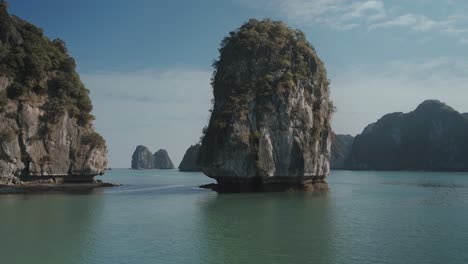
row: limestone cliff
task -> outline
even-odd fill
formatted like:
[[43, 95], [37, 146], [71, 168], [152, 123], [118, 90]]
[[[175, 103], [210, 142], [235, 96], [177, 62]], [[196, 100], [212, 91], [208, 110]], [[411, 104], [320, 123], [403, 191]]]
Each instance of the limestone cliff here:
[[197, 145], [190, 146], [187, 150], [178, 168], [179, 168], [180, 171], [191, 172], [200, 171], [200, 169], [197, 165], [196, 163], [198, 158], [200, 146], [200, 144], [195, 144]]
[[88, 95], [88, 91], [81, 82], [75, 70], [75, 61], [68, 55], [64, 42], [58, 39], [51, 41], [44, 35], [42, 30], [19, 18], [8, 14], [6, 1], [1, 1], [0, 6], [0, 178], [0, 184], [14, 184], [28, 182], [90, 181], [94, 175], [103, 174], [107, 165], [105, 140], [95, 132], [92, 124], [93, 116], [91, 115], [92, 105]]
[[132, 156], [131, 167], [133, 169], [150, 169], [154, 168], [154, 155], [149, 151], [147, 147], [140, 145], [138, 146], [137, 146]]
[[354, 139], [354, 137], [350, 135], [332, 134], [332, 138], [330, 167], [333, 170], [345, 169], [345, 164], [350, 155]]
[[174, 166], [169, 156], [167, 151], [163, 149], [159, 149], [154, 155], [154, 168], [159, 169], [174, 169]]
[[333, 107], [329, 97], [329, 83], [324, 65], [301, 31], [292, 29], [281, 22], [268, 20], [259, 21], [252, 19], [230, 34], [222, 41], [219, 58], [214, 64], [215, 69], [212, 80], [214, 103], [211, 117], [203, 138], [198, 161], [198, 165], [205, 174], [217, 180], [220, 188], [225, 187], [234, 191], [252, 190], [257, 191], [295, 188], [300, 189], [314, 187], [314, 183], [323, 183], [330, 170], [329, 163], [330, 156], [331, 132], [330, 124]]
[[427, 100], [421, 104], [413, 111], [409, 113], [394, 113], [386, 115], [364, 129], [363, 133], [357, 136], [354, 141], [350, 158], [347, 167], [351, 169], [366, 170], [415, 170], [438, 171], [468, 171], [468, 120], [461, 114], [442, 102], [435, 100]]

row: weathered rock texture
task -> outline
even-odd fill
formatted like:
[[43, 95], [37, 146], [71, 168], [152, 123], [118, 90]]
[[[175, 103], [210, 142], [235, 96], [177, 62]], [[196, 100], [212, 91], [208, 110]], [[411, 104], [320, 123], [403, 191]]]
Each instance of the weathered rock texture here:
[[386, 115], [376, 122], [366, 127], [361, 135], [355, 138], [350, 159], [347, 165], [350, 169], [365, 170], [415, 170], [438, 171], [468, 171], [468, 120], [461, 114], [445, 104], [436, 100], [427, 100], [418, 106], [412, 113], [394, 113]]
[[220, 57], [214, 64], [213, 86], [214, 104], [209, 124], [205, 131], [198, 161], [198, 165], [205, 174], [217, 180], [219, 189], [224, 189], [235, 191], [261, 191], [314, 188], [314, 182], [321, 186], [329, 172], [329, 165], [331, 137], [330, 121], [333, 108], [329, 98], [329, 83], [324, 65], [302, 32], [289, 28], [283, 22], [251, 20], [223, 40], [220, 50]]
[[174, 169], [174, 166], [169, 156], [167, 151], [163, 149], [159, 149], [154, 155], [154, 168], [159, 169]]
[[178, 168], [179, 168], [180, 171], [189, 172], [193, 172], [200, 171], [200, 169], [197, 165], [196, 163], [198, 158], [200, 146], [202, 146], [199, 144], [195, 144], [197, 145], [190, 146], [187, 150]]
[[147, 147], [140, 145], [138, 146], [137, 146], [132, 156], [131, 167], [133, 169], [150, 169], [154, 168], [154, 157], [153, 153], [150, 152]]
[[0, 1], [0, 8], [0, 184], [19, 184], [28, 182], [49, 183], [60, 181], [92, 181], [94, 175], [103, 174], [107, 165], [105, 140], [93, 130], [91, 111], [92, 107], [87, 90], [82, 84], [76, 71], [73, 58], [69, 57], [63, 41], [59, 40], [51, 41], [44, 36], [42, 30], [19, 18], [8, 14], [6, 2]]
[[345, 169], [345, 163], [349, 156], [350, 155], [354, 139], [354, 137], [350, 135], [341, 135], [333, 134], [332, 138], [330, 167], [333, 170]]

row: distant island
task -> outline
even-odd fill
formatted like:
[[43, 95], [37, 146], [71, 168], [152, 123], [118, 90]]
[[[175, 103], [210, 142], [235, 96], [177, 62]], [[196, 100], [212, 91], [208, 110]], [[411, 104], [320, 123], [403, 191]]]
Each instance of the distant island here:
[[296, 190], [315, 190], [326, 189], [325, 177], [329, 174], [329, 163], [331, 136], [331, 116], [334, 108], [330, 100], [329, 82], [324, 64], [317, 55], [315, 49], [307, 40], [303, 32], [291, 28], [279, 21], [251, 19], [237, 30], [233, 31], [222, 41], [219, 59], [214, 63], [213, 86], [214, 103], [210, 120], [204, 132], [197, 164], [204, 173], [218, 182], [214, 189], [218, 191], [273, 191]]
[[409, 113], [392, 113], [384, 116], [376, 122], [367, 126], [362, 133], [355, 138], [344, 168], [354, 170], [402, 170], [425, 171], [468, 171], [468, 115], [460, 113], [444, 103], [437, 100], [427, 100], [422, 103], [413, 111]]
[[196, 172], [201, 171], [197, 164], [197, 162], [201, 145], [200, 144], [196, 144], [189, 147], [186, 152], [179, 166], [179, 170], [183, 172]]
[[131, 164], [131, 168], [136, 170], [149, 169], [174, 169], [174, 166], [166, 150], [162, 149], [159, 150], [153, 154], [149, 150], [148, 148], [142, 145], [136, 146], [136, 148], [132, 156]]
[[64, 42], [60, 39], [50, 40], [44, 35], [43, 30], [20, 18], [9, 14], [6, 1], [0, 1], [0, 8], [0, 186], [20, 186], [31, 189], [38, 185], [47, 185], [77, 183], [95, 183], [93, 177], [104, 173], [107, 166], [107, 149], [105, 140], [93, 129], [92, 105], [88, 91], [80, 80], [76, 70], [75, 60], [69, 56]]

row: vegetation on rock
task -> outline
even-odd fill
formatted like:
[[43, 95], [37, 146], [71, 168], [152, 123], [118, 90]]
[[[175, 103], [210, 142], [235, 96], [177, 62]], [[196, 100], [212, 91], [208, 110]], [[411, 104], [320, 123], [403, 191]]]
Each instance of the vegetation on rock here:
[[461, 114], [449, 106], [437, 100], [426, 100], [413, 111], [408, 113], [392, 113], [384, 116], [376, 122], [366, 127], [362, 133], [355, 138], [350, 156], [346, 165], [348, 169], [367, 170], [411, 170], [444, 171], [468, 171], [468, 120]]
[[92, 109], [89, 92], [83, 85], [77, 72], [74, 59], [69, 56], [64, 42], [59, 39], [51, 41], [46, 37], [41, 29], [15, 16], [9, 14], [5, 0], [0, 0], [0, 151], [0, 185], [12, 182], [19, 184], [24, 181], [36, 181], [36, 177], [42, 177], [38, 182], [48, 181], [55, 177], [63, 178], [68, 180], [93, 181], [94, 176], [103, 174], [107, 168], [106, 147], [105, 140], [94, 131]]
[[200, 146], [200, 144], [196, 144], [189, 147], [184, 155], [184, 156], [178, 168], [179, 168], [180, 171], [188, 171], [186, 172], [193, 171], [200, 171], [200, 170], [196, 163], [198, 158]]
[[[292, 29], [280, 21], [265, 20], [259, 21], [255, 19], [251, 19], [237, 30], [230, 32], [228, 36], [224, 38], [219, 49], [220, 57], [213, 63], [214, 71], [212, 78], [213, 93], [215, 98], [229, 96], [223, 106], [223, 115], [217, 123], [218, 127], [222, 128], [227, 125], [223, 120], [229, 119], [229, 115], [236, 115], [241, 118], [246, 118], [246, 113], [242, 103], [247, 101], [248, 95], [253, 93], [259, 96], [268, 96], [275, 94], [280, 96], [295, 88], [299, 81], [315, 75], [315, 80], [325, 86], [329, 85], [325, 68], [314, 48], [307, 40], [302, 31]], [[274, 105], [269, 106], [266, 110], [274, 110]]]
[[80, 126], [85, 126], [94, 118], [91, 114], [92, 106], [89, 96], [89, 92], [80, 80], [79, 76], [75, 70], [76, 66], [74, 59], [69, 56], [64, 42], [60, 39], [50, 40], [44, 35], [43, 30], [17, 17], [8, 14], [6, 2], [1, 2], [0, 7], [0, 74], [14, 81], [8, 86], [6, 92], [0, 93], [0, 106], [5, 105], [8, 99], [13, 100], [23, 100], [36, 95], [48, 95], [48, 101], [44, 108], [47, 113], [48, 122], [54, 122], [54, 116], [67, 111], [71, 117], [76, 117]]
[[212, 81], [214, 103], [209, 124], [203, 131], [202, 144], [198, 161], [201, 168], [208, 176], [216, 177], [225, 175], [232, 176], [254, 176], [262, 177], [266, 175], [283, 176], [318, 175], [325, 176], [328, 172], [329, 143], [330, 135], [330, 119], [334, 108], [329, 98], [329, 83], [324, 65], [302, 32], [291, 28], [279, 21], [251, 19], [236, 30], [231, 32], [221, 43], [219, 57], [213, 64], [214, 70]]

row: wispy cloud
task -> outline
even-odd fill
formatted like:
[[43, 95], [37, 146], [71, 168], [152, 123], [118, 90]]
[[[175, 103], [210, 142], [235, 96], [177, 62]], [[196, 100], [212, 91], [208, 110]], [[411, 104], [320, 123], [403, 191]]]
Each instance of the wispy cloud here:
[[462, 15], [453, 15], [449, 16], [444, 19], [440, 20], [432, 19], [424, 15], [412, 14], [407, 14], [399, 16], [392, 18], [392, 19], [369, 25], [369, 29], [374, 29], [396, 27], [401, 27], [420, 32], [437, 32], [444, 35], [453, 37], [457, 39], [462, 43], [465, 43], [468, 36], [468, 16]]
[[397, 27], [417, 32], [424, 32], [437, 33], [455, 38], [461, 43], [467, 43], [468, 37], [468, 16], [459, 14], [455, 8], [455, 1], [450, 1], [449, 5], [454, 9], [453, 14], [441, 19], [433, 18], [425, 14], [413, 13], [398, 13], [395, 8], [391, 8], [387, 7], [386, 2], [390, 5], [395, 2], [380, 0], [290, 0], [286, 1], [280, 0], [272, 0], [268, 1], [264, 0], [257, 1], [252, 5], [252, 1], [238, 0], [253, 7], [264, 8], [275, 11], [289, 20], [306, 25], [313, 23], [323, 25], [338, 30], [349, 30], [357, 28], [366, 28], [370, 30], [393, 28]]
[[423, 15], [410, 14], [406, 14], [378, 23], [372, 24], [368, 27], [371, 29], [383, 28], [396, 27], [406, 27], [412, 30], [419, 31], [429, 31], [442, 24], [442, 22], [435, 21]]
[[348, 30], [360, 26], [363, 20], [373, 21], [382, 19], [386, 17], [386, 11], [383, 2], [378, 0], [353, 1], [345, 0], [314, 0], [310, 1], [302, 0], [290, 0], [286, 1], [278, 0], [268, 0], [252, 1], [240, 0], [246, 4], [258, 8], [265, 8], [278, 11], [283, 16], [298, 23], [313, 23], [327, 25], [338, 30]]

